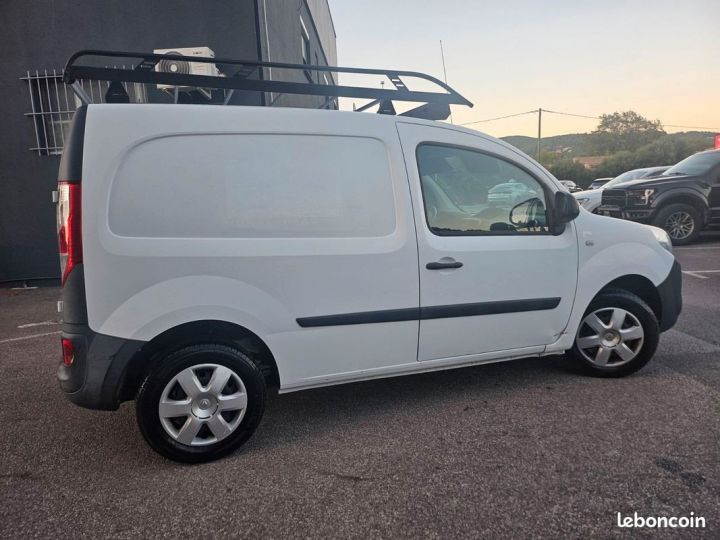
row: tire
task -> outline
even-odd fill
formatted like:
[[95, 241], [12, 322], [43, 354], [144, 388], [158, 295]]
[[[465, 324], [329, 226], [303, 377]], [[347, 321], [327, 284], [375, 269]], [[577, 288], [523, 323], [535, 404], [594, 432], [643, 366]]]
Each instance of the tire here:
[[[599, 377], [622, 377], [637, 371], [647, 364], [656, 351], [660, 334], [658, 320], [651, 308], [639, 297], [625, 290], [608, 290], [594, 299], [586, 311], [578, 329], [571, 353], [586, 374]], [[599, 322], [592, 317], [596, 316]]]
[[266, 396], [266, 384], [261, 370], [247, 355], [237, 348], [215, 344], [200, 344], [186, 347], [158, 358], [142, 384], [136, 399], [136, 416], [141, 433], [150, 446], [160, 454], [172, 460], [188, 463], [197, 463], [215, 460], [233, 452], [245, 443], [255, 431], [263, 415]]
[[[664, 229], [670, 235], [673, 245], [683, 245], [691, 243], [697, 238], [701, 231], [702, 227], [702, 218], [701, 214], [697, 209], [690, 205], [681, 203], [671, 204], [660, 209], [653, 220], [653, 225]], [[688, 233], [687, 227], [691, 228]]]

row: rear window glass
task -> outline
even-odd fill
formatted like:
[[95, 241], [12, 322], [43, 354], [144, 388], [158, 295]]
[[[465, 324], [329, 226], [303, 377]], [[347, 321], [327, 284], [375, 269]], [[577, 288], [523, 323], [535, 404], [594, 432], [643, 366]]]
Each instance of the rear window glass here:
[[119, 169], [112, 185], [109, 207], [109, 227], [115, 235], [134, 237], [202, 238], [225, 237], [265, 238], [274, 237], [373, 237], [389, 235], [395, 230], [394, 200], [386, 150], [382, 142], [372, 138], [293, 135], [200, 135], [167, 137], [146, 142], [131, 151]]

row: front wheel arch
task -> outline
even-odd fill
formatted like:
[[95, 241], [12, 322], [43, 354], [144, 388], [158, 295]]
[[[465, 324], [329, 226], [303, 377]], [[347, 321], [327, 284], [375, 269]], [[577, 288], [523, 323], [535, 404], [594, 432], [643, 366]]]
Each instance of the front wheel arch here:
[[606, 284], [592, 299], [588, 305], [595, 301], [601, 295], [613, 290], [621, 290], [629, 292], [639, 297], [650, 307], [657, 318], [661, 321], [662, 315], [662, 301], [656, 286], [648, 278], [635, 274], [619, 277]]
[[654, 202], [655, 210], [655, 215], [670, 205], [679, 204], [687, 205], [692, 207], [700, 214], [702, 223], [700, 224], [704, 227], [707, 221], [709, 213], [709, 206], [707, 201], [698, 194], [692, 194], [687, 192], [675, 193], [669, 192], [666, 196], [661, 196]]

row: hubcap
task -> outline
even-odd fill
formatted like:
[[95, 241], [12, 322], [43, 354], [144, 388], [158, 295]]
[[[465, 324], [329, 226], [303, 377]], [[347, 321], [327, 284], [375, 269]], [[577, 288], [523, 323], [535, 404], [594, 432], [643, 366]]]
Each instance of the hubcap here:
[[191, 446], [207, 445], [218, 442], [230, 435], [240, 424], [247, 408], [247, 395], [245, 386], [239, 376], [226, 366], [215, 364], [201, 364], [184, 369], [174, 376], [165, 387], [159, 402], [158, 411], [162, 426], [171, 437], [181, 443]]
[[587, 315], [581, 322], [576, 339], [577, 347], [584, 358], [593, 364], [604, 367], [608, 366], [615, 367], [625, 364], [633, 360], [641, 350], [644, 340], [644, 331], [638, 319], [629, 311], [619, 308], [602, 308]]
[[199, 419], [207, 419], [213, 416], [216, 412], [218, 408], [218, 403], [212, 396], [208, 396], [193, 400], [191, 408], [191, 413]]
[[665, 223], [665, 229], [673, 240], [682, 240], [688, 238], [693, 233], [695, 226], [694, 218], [688, 213], [683, 211], [679, 211], [669, 215]]

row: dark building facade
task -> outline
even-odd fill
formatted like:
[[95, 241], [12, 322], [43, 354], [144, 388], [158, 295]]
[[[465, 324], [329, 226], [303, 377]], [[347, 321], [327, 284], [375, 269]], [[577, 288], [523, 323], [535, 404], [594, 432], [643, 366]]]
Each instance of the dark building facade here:
[[[3, 195], [0, 199], [0, 282], [59, 277], [55, 223], [55, 207], [51, 200], [66, 130], [73, 110], [79, 105], [73, 94], [61, 81], [62, 67], [73, 52], [82, 49], [111, 49], [125, 51], [143, 51], [188, 47], [210, 47], [218, 58], [256, 59], [280, 62], [337, 65], [335, 33], [327, 0], [66, 0], [62, 2], [51, 0], [1, 0], [0, 8], [0, 110], [3, 120], [0, 124], [0, 180]], [[319, 97], [235, 92], [229, 104], [335, 108], [336, 104]], [[268, 79], [294, 81], [305, 79], [328, 84], [336, 83], [331, 73], [302, 72], [265, 68], [259, 76]], [[152, 102], [172, 99], [168, 94], [136, 86], [127, 89], [133, 102]], [[101, 102], [104, 88], [96, 82], [84, 88], [92, 93], [92, 102]]]

